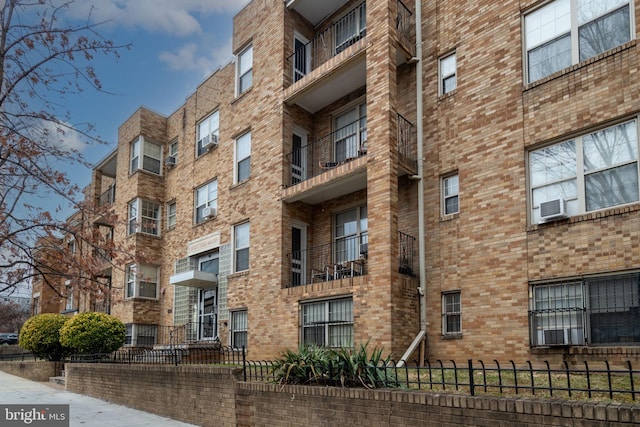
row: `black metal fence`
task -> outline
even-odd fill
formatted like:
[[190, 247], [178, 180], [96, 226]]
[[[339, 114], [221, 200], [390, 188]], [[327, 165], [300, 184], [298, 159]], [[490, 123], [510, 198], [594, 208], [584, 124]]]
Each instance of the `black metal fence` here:
[[10, 354], [6, 354], [0, 355], [0, 361], [23, 361], [38, 360], [38, 357], [32, 353], [28, 352], [23, 352], [25, 353]]
[[234, 365], [243, 366], [246, 353], [241, 349], [221, 346], [217, 348], [212, 347], [194, 348], [150, 349], [133, 349], [121, 350], [110, 353], [88, 354], [74, 354], [69, 357], [69, 363], [104, 363], [127, 364], [159, 364], [186, 365], [201, 364]]

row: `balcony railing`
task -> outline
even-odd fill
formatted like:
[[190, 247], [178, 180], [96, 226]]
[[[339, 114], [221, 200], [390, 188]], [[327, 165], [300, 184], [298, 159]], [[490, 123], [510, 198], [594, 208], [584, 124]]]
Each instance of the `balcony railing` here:
[[366, 36], [366, 2], [363, 2], [350, 11], [337, 21], [320, 33], [315, 36], [311, 41], [304, 45], [297, 48], [287, 59], [295, 65], [294, 80], [297, 81], [306, 75]]
[[99, 196], [98, 197], [98, 203], [99, 207], [103, 207], [111, 205], [115, 202], [115, 185], [116, 184], [112, 185], [104, 192]]
[[415, 128], [413, 124], [400, 114], [398, 114], [398, 154], [399, 162], [411, 168], [415, 172], [417, 172], [417, 154], [416, 156], [417, 146]]
[[367, 154], [367, 118], [364, 116], [332, 133], [310, 143], [288, 154], [286, 159], [290, 165], [291, 176], [289, 185], [295, 185], [340, 165], [354, 160]]
[[406, 275], [412, 276], [416, 276], [416, 268], [414, 262], [416, 260], [415, 256], [415, 246], [416, 238], [402, 232], [398, 232], [399, 246], [399, 259], [398, 257], [399, 272]]
[[401, 0], [397, 0], [397, 8], [396, 27], [399, 41], [405, 48], [409, 49], [411, 54], [415, 54], [415, 46], [414, 39], [412, 35], [412, 30], [414, 27], [414, 18], [412, 13]]

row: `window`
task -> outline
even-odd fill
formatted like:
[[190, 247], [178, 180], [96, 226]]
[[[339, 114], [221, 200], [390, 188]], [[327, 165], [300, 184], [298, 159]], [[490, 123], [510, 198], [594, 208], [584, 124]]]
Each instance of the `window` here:
[[139, 324], [132, 324], [130, 323], [125, 325], [126, 329], [126, 333], [125, 346], [133, 346], [150, 347], [156, 344], [157, 329], [157, 325]]
[[363, 251], [367, 251], [368, 237], [368, 217], [367, 206], [363, 206], [340, 213], [335, 216], [335, 227], [334, 231], [335, 245], [335, 264], [341, 264], [345, 262], [359, 259], [363, 253]]
[[335, 54], [337, 55], [355, 43], [366, 35], [366, 2], [364, 2], [348, 13], [334, 24], [335, 38]]
[[[131, 144], [130, 151], [130, 172], [133, 173], [141, 168], [146, 171], [154, 173], [159, 175], [161, 170], [162, 158], [162, 147], [161, 145], [148, 140], [141, 136]], [[142, 167], [140, 164], [140, 158], [142, 155]]]
[[126, 267], [126, 298], [138, 298], [136, 297], [155, 299], [157, 298], [158, 276], [158, 267], [146, 264], [132, 264]]
[[67, 246], [69, 253], [75, 255], [77, 252], [77, 245], [75, 240], [70, 240], [69, 242], [68, 240]]
[[246, 222], [235, 226], [234, 229], [234, 272], [249, 270], [249, 256], [250, 234], [250, 223]]
[[352, 297], [332, 300], [302, 304], [302, 329], [301, 333], [302, 341], [302, 345], [308, 346], [313, 345], [333, 347], [353, 347], [353, 304]]
[[234, 348], [238, 348], [247, 347], [248, 323], [248, 315], [246, 310], [239, 311], [231, 311], [231, 346]]
[[178, 140], [176, 139], [169, 144], [169, 156], [173, 158], [174, 163], [177, 163], [178, 159]]
[[447, 292], [442, 294], [442, 334], [446, 336], [449, 335], [459, 335], [462, 333], [461, 324], [461, 293], [458, 291], [454, 292]]
[[440, 95], [446, 94], [456, 89], [457, 85], [457, 75], [456, 71], [457, 65], [456, 54], [455, 52], [441, 59], [440, 60], [439, 65], [440, 79], [439, 77], [440, 85]]
[[167, 204], [167, 226], [170, 230], [176, 226], [177, 214], [177, 206], [176, 201], [172, 201]]
[[[217, 214], [217, 209], [218, 187], [217, 179], [196, 189], [196, 193], [195, 197], [196, 203], [196, 210], [195, 208], [196, 215], [195, 222], [198, 224]], [[206, 208], [211, 208], [207, 210]], [[208, 213], [208, 215], [204, 214]]]
[[66, 300], [65, 309], [66, 311], [70, 311], [74, 309], [74, 290], [73, 286], [67, 285], [66, 288], [67, 297]]
[[197, 258], [198, 266], [198, 270], [201, 271], [214, 274], [219, 274], [219, 250], [216, 250], [213, 252], [202, 255]]
[[602, 276], [567, 282], [536, 285], [532, 287], [530, 318], [530, 338], [532, 346], [563, 345], [636, 345], [640, 344], [640, 318], [637, 314], [640, 310], [640, 273], [622, 275]]
[[580, 62], [623, 44], [631, 39], [631, 23], [632, 19], [629, 0], [613, 0], [609, 1], [593, 0], [556, 0], [540, 8], [525, 16], [525, 41], [528, 76], [528, 81], [533, 82], [569, 66]]
[[442, 179], [442, 198], [443, 214], [446, 215], [454, 214], [459, 212], [459, 178], [457, 174], [446, 177]]
[[212, 145], [218, 144], [219, 132], [219, 111], [216, 111], [197, 124], [197, 138], [196, 149], [197, 151], [196, 156], [198, 157], [206, 153]]
[[566, 210], [569, 215], [573, 215], [619, 205], [636, 202], [640, 199], [638, 184], [638, 132], [636, 120], [627, 122], [530, 152], [529, 159], [532, 218], [533, 223], [541, 222], [540, 204], [551, 200], [560, 199], [566, 204]]
[[367, 116], [366, 103], [362, 103], [340, 114], [335, 117], [334, 148], [334, 162], [341, 162], [358, 157], [366, 154], [367, 148]]
[[248, 90], [252, 85], [252, 74], [253, 52], [253, 48], [251, 44], [237, 56], [237, 95], [241, 94]]
[[159, 235], [160, 225], [160, 205], [156, 203], [140, 199], [135, 199], [129, 203], [128, 212], [129, 235], [137, 233], [142, 233], [152, 235]]
[[248, 132], [236, 139], [236, 174], [235, 178], [237, 183], [247, 180], [250, 175], [251, 144], [251, 132]]

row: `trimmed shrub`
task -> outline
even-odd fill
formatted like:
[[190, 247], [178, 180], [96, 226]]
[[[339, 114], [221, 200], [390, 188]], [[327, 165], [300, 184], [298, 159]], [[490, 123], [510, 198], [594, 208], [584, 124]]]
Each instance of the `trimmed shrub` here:
[[83, 312], [67, 320], [60, 332], [60, 341], [64, 347], [71, 349], [74, 353], [88, 354], [109, 353], [118, 349], [125, 343], [126, 335], [126, 327], [119, 319], [105, 313], [93, 312]]
[[39, 357], [54, 361], [62, 360], [68, 353], [68, 349], [63, 346], [60, 341], [60, 330], [68, 319], [66, 316], [60, 314], [47, 313], [34, 316], [27, 320], [22, 327], [19, 336], [19, 346], [26, 350], [30, 351]]

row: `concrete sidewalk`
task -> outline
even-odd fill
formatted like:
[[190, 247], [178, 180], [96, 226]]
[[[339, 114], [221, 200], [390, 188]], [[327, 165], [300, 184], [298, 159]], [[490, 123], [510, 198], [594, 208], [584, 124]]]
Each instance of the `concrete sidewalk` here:
[[164, 417], [137, 410], [78, 394], [68, 392], [62, 387], [39, 382], [34, 382], [0, 371], [0, 404], [69, 404], [70, 420], [70, 427], [135, 427], [139, 426], [170, 427], [188, 427], [193, 425], [177, 421]]

